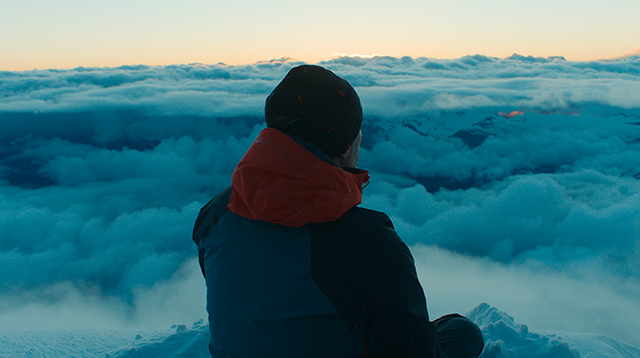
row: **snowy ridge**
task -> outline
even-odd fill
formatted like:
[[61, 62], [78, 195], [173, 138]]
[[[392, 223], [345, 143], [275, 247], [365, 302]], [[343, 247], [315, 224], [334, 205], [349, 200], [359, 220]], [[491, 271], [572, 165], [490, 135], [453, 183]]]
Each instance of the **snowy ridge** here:
[[110, 354], [106, 354], [104, 358], [132, 358], [161, 357], [184, 358], [211, 358], [208, 350], [208, 346], [210, 335], [208, 325], [204, 325], [201, 321], [197, 321], [190, 330], [186, 325], [173, 326], [171, 332], [167, 335], [139, 341], [130, 346], [122, 348]]
[[485, 342], [485, 347], [481, 355], [482, 358], [517, 358], [533, 357], [540, 358], [576, 358], [581, 357], [577, 350], [555, 335], [543, 335], [531, 332], [526, 325], [515, 323], [514, 319], [508, 315], [483, 302], [467, 315], [471, 319], [481, 328]]
[[593, 334], [583, 334], [568, 332], [555, 332], [559, 335], [572, 347], [580, 347], [581, 358], [617, 357], [626, 358], [635, 358], [640, 357], [640, 349], [630, 345], [619, 342], [609, 337], [603, 335]]
[[[0, 332], [0, 357], [53, 357], [152, 358], [208, 358], [209, 326], [201, 321], [196, 322], [190, 329], [184, 325], [173, 326], [169, 329], [153, 331], [113, 330], [74, 330], [8, 331]], [[466, 315], [481, 328], [485, 341], [485, 348], [479, 358], [640, 358], [640, 349], [601, 335], [569, 332], [546, 332], [542, 334], [530, 332], [526, 325], [516, 323], [512, 317], [483, 302]]]
[[566, 332], [557, 332], [547, 331], [539, 333], [530, 332], [526, 325], [516, 323], [512, 317], [505, 313], [500, 311], [486, 303], [482, 303], [466, 315], [481, 328], [485, 342], [485, 346], [480, 358], [595, 358], [640, 358], [640, 349], [620, 342], [606, 336], [586, 333]]

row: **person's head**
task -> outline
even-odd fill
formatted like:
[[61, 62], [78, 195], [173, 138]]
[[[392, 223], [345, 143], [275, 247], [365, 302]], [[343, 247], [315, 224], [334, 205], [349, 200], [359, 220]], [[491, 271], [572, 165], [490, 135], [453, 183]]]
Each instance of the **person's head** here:
[[359, 98], [353, 87], [345, 80], [339, 77], [332, 72], [319, 66], [304, 65], [292, 69], [266, 99], [265, 112], [266, 123], [268, 127], [277, 129], [295, 136], [313, 144], [331, 158], [341, 167], [356, 167], [361, 135], [360, 129], [363, 115]]

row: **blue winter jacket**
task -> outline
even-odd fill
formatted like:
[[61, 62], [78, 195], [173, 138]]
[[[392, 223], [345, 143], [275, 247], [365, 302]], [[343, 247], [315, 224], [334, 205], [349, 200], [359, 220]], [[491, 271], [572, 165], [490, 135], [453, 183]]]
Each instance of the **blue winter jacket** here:
[[417, 277], [412, 256], [385, 214], [357, 207], [360, 202], [362, 186], [369, 180], [365, 171], [341, 169], [313, 145], [268, 128], [261, 133], [237, 167], [232, 179], [232, 186], [223, 191], [202, 208], [194, 228], [193, 238], [198, 247], [200, 262], [207, 285], [207, 307], [211, 332], [210, 351], [214, 358], [278, 358], [441, 357], [435, 325], [429, 322], [424, 294]]

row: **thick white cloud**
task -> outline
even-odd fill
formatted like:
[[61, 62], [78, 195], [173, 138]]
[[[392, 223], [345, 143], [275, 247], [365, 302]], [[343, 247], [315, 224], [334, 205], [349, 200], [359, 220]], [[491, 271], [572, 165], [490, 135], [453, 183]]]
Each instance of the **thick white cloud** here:
[[[363, 205], [388, 212], [403, 239], [415, 247], [416, 261], [434, 313], [469, 310], [484, 300], [539, 327], [576, 330], [593, 321], [592, 332], [609, 333], [629, 342], [640, 329], [633, 321], [621, 320], [618, 328], [606, 324], [606, 319], [570, 318], [596, 310], [602, 318], [640, 310], [629, 297], [640, 295], [640, 108], [640, 57], [586, 63], [518, 56], [500, 59], [476, 55], [453, 60], [398, 58], [340, 58], [322, 63], [355, 85], [366, 111], [361, 165], [372, 172], [371, 184], [365, 189]], [[61, 318], [72, 314], [67, 304], [107, 325], [188, 323], [203, 315], [203, 283], [194, 260], [196, 250], [189, 236], [199, 208], [230, 183], [231, 172], [262, 127], [264, 98], [296, 62], [274, 61], [247, 66], [189, 65], [158, 67], [84, 68], [62, 71], [0, 72], [0, 318], [41, 317], [75, 328]], [[23, 327], [37, 327], [36, 320], [23, 319]], [[579, 291], [584, 298], [579, 305], [570, 290]], [[87, 319], [79, 326], [92, 327]], [[545, 327], [544, 316], [553, 317]], [[166, 320], [157, 318], [161, 310]]]
[[364, 204], [387, 212], [392, 218], [400, 235], [408, 242], [435, 245], [457, 252], [490, 258], [507, 263], [527, 261], [539, 261], [555, 268], [584, 261], [602, 262], [610, 272], [640, 279], [637, 254], [640, 231], [640, 185], [636, 179], [625, 179], [590, 171], [580, 171], [572, 174], [544, 174], [515, 176], [482, 189], [474, 188], [453, 191], [443, 190], [431, 195], [420, 184], [403, 189], [377, 189], [375, 194], [365, 198]]
[[637, 279], [623, 278], [596, 270], [590, 265], [576, 266], [560, 270], [530, 263], [505, 265], [488, 259], [470, 257], [434, 247], [419, 245], [412, 248], [419, 276], [427, 297], [430, 315], [435, 317], [452, 312], [465, 313], [480, 302], [494, 302], [495, 306], [508, 311], [518, 322], [525, 322], [533, 331], [548, 330], [599, 333], [636, 346], [640, 345], [638, 333], [640, 329], [637, 318], [640, 313], [640, 303], [637, 299], [639, 283]]
[[206, 290], [197, 260], [192, 258], [186, 261], [167, 279], [158, 281], [150, 287], [138, 286], [133, 289], [133, 296], [128, 304], [119, 297], [105, 294], [98, 287], [83, 283], [66, 281], [42, 286], [37, 290], [25, 290], [15, 289], [0, 296], [0, 330], [59, 329], [88, 329], [115, 328], [119, 329], [140, 328], [165, 328], [175, 324], [191, 324], [206, 316], [205, 307]]

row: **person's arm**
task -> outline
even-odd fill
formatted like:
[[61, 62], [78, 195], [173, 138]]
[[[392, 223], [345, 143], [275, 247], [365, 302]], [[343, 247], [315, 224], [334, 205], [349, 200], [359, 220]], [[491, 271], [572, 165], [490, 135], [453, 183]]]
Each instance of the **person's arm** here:
[[319, 227], [318, 233], [312, 239], [312, 269], [315, 281], [340, 312], [350, 317], [362, 329], [370, 335], [372, 348], [380, 345], [393, 357], [441, 358], [441, 353], [437, 339], [436, 326], [429, 321], [424, 293], [417, 276], [413, 259], [409, 249], [398, 236], [387, 216], [378, 212], [355, 208], [333, 223]]
[[429, 357], [440, 358], [441, 354], [437, 338], [436, 326], [429, 321], [424, 292], [418, 279], [413, 258], [409, 250], [394, 230], [390, 220], [385, 215], [386, 221], [378, 222], [378, 232], [371, 239], [372, 250], [369, 254], [371, 270], [369, 293], [366, 304], [372, 338], [398, 357]]
[[[195, 223], [192, 234], [193, 241], [199, 248], [199, 244], [202, 239], [209, 235], [212, 229], [218, 222], [220, 218], [228, 210], [227, 207], [232, 192], [231, 187], [228, 187], [207, 203], [200, 211]], [[199, 262], [203, 276], [206, 277], [204, 265], [204, 252], [198, 248]]]

